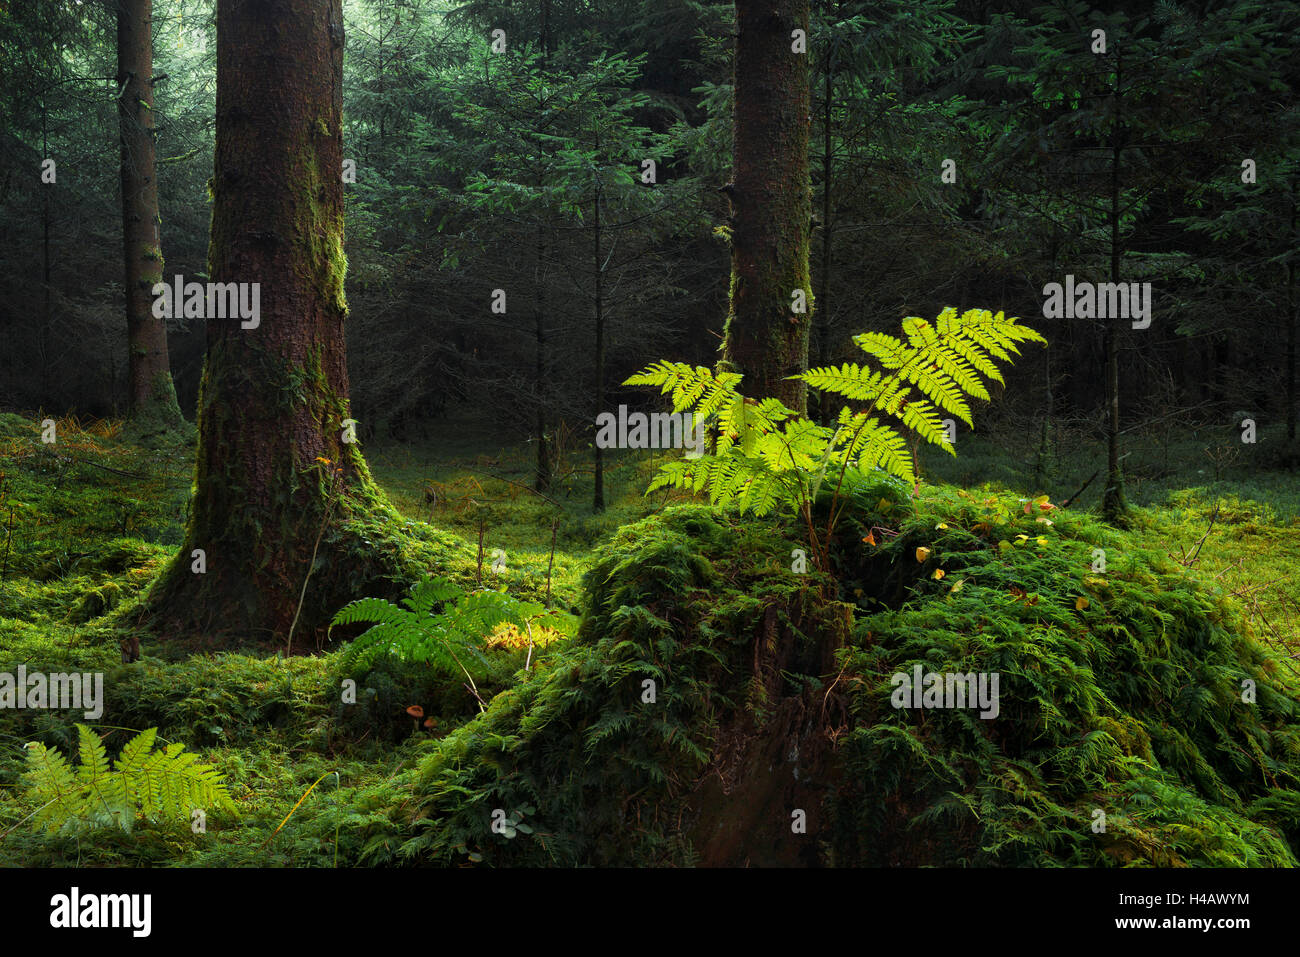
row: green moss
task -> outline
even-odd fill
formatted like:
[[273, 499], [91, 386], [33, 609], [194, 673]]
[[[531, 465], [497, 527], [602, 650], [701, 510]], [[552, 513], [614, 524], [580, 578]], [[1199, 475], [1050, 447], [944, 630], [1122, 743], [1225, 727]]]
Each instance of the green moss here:
[[[478, 858], [497, 864], [726, 863], [740, 840], [746, 860], [780, 861], [799, 853], [751, 804], [776, 817], [793, 762], [819, 842], [816, 860], [841, 865], [1293, 865], [1300, 840], [1300, 708], [1278, 683], [1278, 661], [1244, 635], [1234, 609], [1160, 556], [1085, 516], [1056, 512], [1048, 526], [1013, 498], [937, 489], [920, 502], [852, 515], [859, 528], [893, 527], [877, 547], [846, 531], [835, 556], [838, 583], [801, 578], [788, 572], [789, 541], [776, 526], [740, 525], [704, 508], [682, 507], [626, 529], [602, 550], [586, 581], [587, 617], [577, 640], [554, 655], [547, 669], [494, 700], [489, 712], [435, 743], [415, 774], [404, 779], [400, 808], [374, 793], [368, 807], [391, 809], [371, 844], [374, 860], [391, 860], [391, 849], [443, 864]], [[1000, 674], [1000, 715], [989, 721], [962, 709], [894, 709], [890, 676], [921, 664], [924, 671]], [[526, 834], [507, 841], [489, 831], [492, 808], [529, 807], [544, 840]], [[817, 655], [843, 641], [836, 593], [859, 606], [837, 665], [817, 667]], [[813, 728], [839, 742], [832, 761], [815, 760], [816, 734], [802, 737], [797, 760], [786, 743], [791, 728]], [[841, 716], [825, 725], [789, 723], [804, 699]], [[643, 707], [638, 694], [645, 677], [658, 681], [659, 703]], [[1094, 547], [1109, 552], [1108, 572], [1091, 573]], [[1241, 700], [1246, 678], [1258, 689], [1254, 704]], [[1093, 832], [1099, 811], [1106, 815], [1106, 831]], [[741, 839], [726, 831], [744, 821]], [[733, 779], [732, 792], [711, 782]]]
[[39, 432], [38, 424], [34, 420], [12, 413], [0, 412], [0, 438], [10, 439], [17, 438], [28, 438], [37, 436]]
[[73, 606], [68, 616], [69, 622], [82, 623], [102, 616], [115, 607], [122, 599], [122, 590], [116, 582], [109, 582], [83, 595]]
[[163, 371], [156, 374], [151, 384], [150, 399], [134, 410], [125, 430], [124, 437], [128, 440], [150, 448], [156, 448], [170, 444], [184, 444], [193, 440], [195, 433], [193, 425], [187, 422], [180, 410], [172, 378], [169, 371]]

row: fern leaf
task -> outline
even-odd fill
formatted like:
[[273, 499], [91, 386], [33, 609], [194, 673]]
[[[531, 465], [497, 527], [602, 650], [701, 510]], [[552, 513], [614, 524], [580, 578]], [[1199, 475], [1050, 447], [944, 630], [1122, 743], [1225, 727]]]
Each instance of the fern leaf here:
[[197, 763], [197, 756], [187, 752], [177, 742], [160, 751], [153, 750], [157, 728], [147, 729], [128, 742], [110, 770], [103, 742], [89, 727], [77, 724], [81, 764], [74, 775], [61, 755], [38, 744], [29, 746], [26, 777], [32, 798], [42, 805], [34, 817], [37, 825], [52, 831], [80, 825], [114, 825], [130, 831], [138, 814], [150, 819], [188, 817], [193, 808], [236, 810], [219, 774], [209, 766]]

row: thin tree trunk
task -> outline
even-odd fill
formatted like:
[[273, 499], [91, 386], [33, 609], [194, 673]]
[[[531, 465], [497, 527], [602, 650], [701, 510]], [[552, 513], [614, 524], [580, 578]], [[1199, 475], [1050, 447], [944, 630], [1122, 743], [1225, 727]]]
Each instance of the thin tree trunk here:
[[[51, 303], [50, 208], [50, 183], [42, 191], [42, 303], [41, 322], [38, 339], [40, 368], [40, 394], [43, 400], [48, 400], [50, 395], [50, 379]], [[42, 160], [49, 157], [47, 130], [47, 113], [43, 102], [42, 107]]]
[[[536, 250], [535, 289], [535, 359], [536, 407], [535, 440], [537, 445], [535, 489], [540, 492], [548, 492], [552, 483], [552, 471], [547, 436], [546, 402], [549, 390], [546, 374], [546, 355], [545, 313], [546, 301], [544, 267], [546, 243], [545, 224], [539, 218]], [[550, 18], [550, 0], [543, 0], [541, 12], [540, 37], [542, 47], [541, 68], [543, 75], [548, 68], [551, 49]], [[537, 187], [540, 195], [543, 185], [543, 158], [541, 154], [546, 148], [539, 145]]]
[[[732, 264], [730, 305], [723, 350], [725, 362], [745, 375], [741, 391], [756, 398], [775, 396], [797, 412], [806, 410], [806, 389], [803, 382], [787, 378], [806, 370], [813, 308], [809, 270], [810, 210], [808, 155], [810, 123], [810, 87], [806, 53], [792, 52], [793, 30], [809, 30], [809, 0], [735, 0], [738, 32], [735, 59]], [[802, 289], [808, 302], [805, 313], [792, 312], [792, 294]]]
[[[1286, 404], [1286, 424], [1288, 443], [1294, 443], [1297, 433], [1297, 305], [1295, 277], [1295, 262], [1293, 256], [1287, 267], [1287, 299], [1286, 382], [1285, 386]], [[1294, 245], [1296, 238], [1296, 205], [1293, 193], [1290, 212], [1290, 234]]]
[[[1103, 516], [1111, 523], [1123, 522], [1127, 510], [1120, 450], [1120, 395], [1116, 317], [1107, 317], [1105, 326], [1104, 343], [1107, 378], [1107, 483], [1103, 496]], [[1110, 280], [1117, 284], [1120, 280], [1121, 241], [1120, 236], [1120, 171], [1122, 148], [1120, 115], [1121, 91], [1121, 64], [1119, 48], [1116, 48], [1115, 105], [1112, 136], [1111, 203], [1111, 257]]]
[[535, 487], [538, 492], [545, 492], [551, 488], [552, 474], [547, 435], [546, 401], [549, 390], [546, 374], [545, 350], [546, 346], [545, 314], [546, 298], [544, 271], [545, 241], [545, 226], [539, 222], [536, 249], [536, 263], [534, 289], [535, 301], [534, 319], [535, 329], [535, 393], [536, 399], [535, 440], [537, 445]]
[[[305, 649], [316, 645], [334, 611], [359, 594], [391, 592], [403, 570], [398, 549], [380, 549], [369, 542], [375, 523], [399, 525], [400, 519], [371, 479], [364, 459], [342, 423], [350, 418], [344, 330], [346, 316], [341, 133], [343, 34], [341, 0], [218, 0], [216, 141], [209, 271], [213, 283], [260, 283], [260, 316], [254, 329], [237, 319], [208, 319], [207, 354], [200, 394], [195, 492], [184, 547], [150, 595], [151, 626], [159, 633], [240, 642], [285, 640], [310, 573], [296, 633]], [[207, 571], [195, 573], [195, 550], [203, 550]]]
[[[597, 417], [604, 410], [605, 396], [605, 320], [603, 310], [603, 281], [600, 208], [602, 191], [598, 170], [595, 184], [593, 210], [593, 254], [595, 290], [594, 314], [595, 318], [595, 392]], [[593, 509], [598, 512], [603, 511], [605, 507], [603, 462], [603, 450], [597, 442], [594, 447], [594, 486]], [[595, 137], [595, 150], [598, 158], [600, 149], [599, 130]]]
[[129, 414], [138, 424], [147, 423], [150, 430], [163, 429], [182, 423], [170, 371], [165, 320], [154, 317], [152, 289], [163, 277], [155, 158], [152, 68], [152, 0], [119, 0], [117, 8], [118, 110], [120, 122], [125, 301], [127, 317], [129, 368]]

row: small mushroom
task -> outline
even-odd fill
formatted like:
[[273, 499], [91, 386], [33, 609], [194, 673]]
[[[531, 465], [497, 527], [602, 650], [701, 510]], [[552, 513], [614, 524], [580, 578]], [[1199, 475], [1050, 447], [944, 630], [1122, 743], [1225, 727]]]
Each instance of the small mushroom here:
[[424, 718], [424, 713], [422, 708], [419, 704], [410, 706], [406, 709], [406, 713], [413, 718], [413, 727], [417, 732], [419, 729], [420, 719]]

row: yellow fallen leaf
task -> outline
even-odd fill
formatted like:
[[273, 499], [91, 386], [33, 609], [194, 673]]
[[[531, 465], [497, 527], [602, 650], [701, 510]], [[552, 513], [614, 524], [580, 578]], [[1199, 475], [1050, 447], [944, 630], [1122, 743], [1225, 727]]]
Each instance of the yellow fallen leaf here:
[[1082, 611], [1088, 607], [1089, 603], [1088, 599], [1082, 596], [1076, 598], [1075, 606], [1076, 610]]
[[931, 552], [931, 550], [927, 547], [918, 547], [915, 552], [915, 556], [918, 563], [924, 563], [928, 558]]
[[935, 526], [936, 529], [941, 530], [947, 530], [949, 526], [945, 523], [940, 523]]
[[1046, 546], [1049, 540], [1041, 536], [1036, 539], [1038, 545], [1042, 546]]

